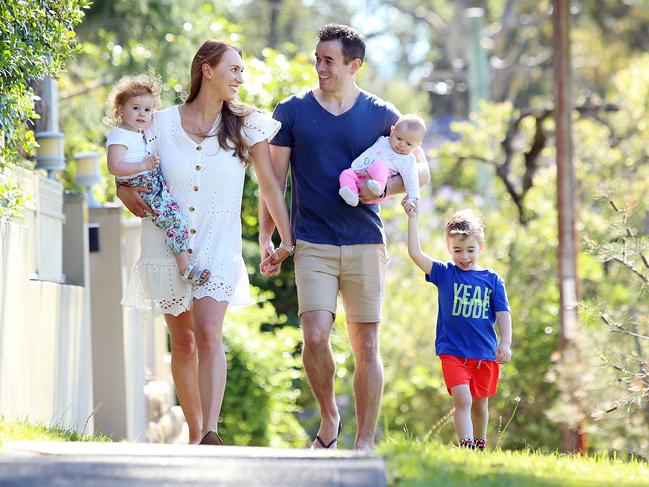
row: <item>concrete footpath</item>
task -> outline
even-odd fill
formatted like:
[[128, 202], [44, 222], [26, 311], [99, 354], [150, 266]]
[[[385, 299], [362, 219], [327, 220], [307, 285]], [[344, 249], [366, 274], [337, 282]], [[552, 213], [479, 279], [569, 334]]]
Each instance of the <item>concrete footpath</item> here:
[[254, 487], [269, 486], [296, 487], [386, 487], [383, 459], [352, 450], [277, 449], [256, 447], [167, 445], [138, 443], [7, 442], [0, 451], [0, 487], [25, 487], [39, 486], [56, 487], [102, 487], [125, 486], [133, 487], [200, 486]]

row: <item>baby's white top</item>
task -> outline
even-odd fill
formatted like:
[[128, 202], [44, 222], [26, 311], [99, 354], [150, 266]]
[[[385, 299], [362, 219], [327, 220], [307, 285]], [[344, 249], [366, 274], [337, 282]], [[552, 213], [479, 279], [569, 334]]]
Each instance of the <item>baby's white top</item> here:
[[[108, 135], [106, 143], [106, 150], [111, 145], [121, 145], [126, 146], [127, 151], [123, 161], [127, 163], [138, 163], [148, 155], [145, 137], [143, 133], [135, 131], [131, 131], [120, 127], [115, 127]], [[116, 179], [121, 180], [127, 180], [149, 172], [148, 170], [127, 176], [117, 176]]]
[[351, 168], [357, 173], [362, 171], [375, 162], [380, 161], [384, 163], [389, 169], [392, 175], [399, 174], [401, 175], [408, 198], [420, 198], [418, 175], [415, 156], [411, 153], [406, 155], [397, 153], [391, 148], [389, 136], [381, 136], [376, 142], [352, 162]]

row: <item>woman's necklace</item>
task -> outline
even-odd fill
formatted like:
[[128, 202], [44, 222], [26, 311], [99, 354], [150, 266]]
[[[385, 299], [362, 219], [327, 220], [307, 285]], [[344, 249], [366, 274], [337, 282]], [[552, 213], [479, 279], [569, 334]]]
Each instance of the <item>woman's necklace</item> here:
[[220, 113], [216, 116], [210, 127], [207, 131], [203, 129], [203, 126], [200, 120], [196, 106], [196, 102], [195, 101], [191, 103], [193, 107], [200, 136], [204, 137], [208, 136], [211, 131], [213, 128], [216, 121], [220, 115]]

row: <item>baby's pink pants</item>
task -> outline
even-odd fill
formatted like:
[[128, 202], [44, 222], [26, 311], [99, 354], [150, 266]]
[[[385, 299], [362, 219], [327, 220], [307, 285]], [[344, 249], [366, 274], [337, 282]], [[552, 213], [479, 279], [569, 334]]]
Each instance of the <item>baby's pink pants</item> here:
[[[373, 179], [380, 183], [382, 189], [385, 190], [386, 183], [391, 174], [389, 169], [384, 162], [380, 161], [376, 161], [365, 168], [370, 178], [356, 173], [353, 169], [349, 168], [343, 171], [342, 172], [339, 177], [340, 188], [347, 187], [351, 189], [354, 193], [358, 194], [357, 184], [368, 179]], [[369, 204], [377, 203], [385, 200], [388, 197], [385, 197], [366, 202]]]

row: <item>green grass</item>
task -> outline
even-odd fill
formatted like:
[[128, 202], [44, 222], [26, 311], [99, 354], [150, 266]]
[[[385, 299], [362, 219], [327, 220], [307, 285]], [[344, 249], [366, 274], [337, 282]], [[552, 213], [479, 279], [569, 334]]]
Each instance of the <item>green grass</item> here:
[[385, 457], [389, 485], [393, 487], [528, 487], [577, 487], [610, 486], [620, 487], [649, 486], [649, 464], [635, 460], [624, 462], [603, 457], [587, 457], [537, 453], [530, 451], [473, 451], [435, 442], [401, 439], [387, 440], [378, 447], [377, 452]]
[[13, 441], [96, 441], [103, 442], [112, 441], [108, 437], [100, 434], [92, 435], [83, 435], [75, 431], [54, 426], [47, 426], [40, 424], [33, 424], [26, 420], [11, 420], [0, 416], [0, 448], [4, 442]]

